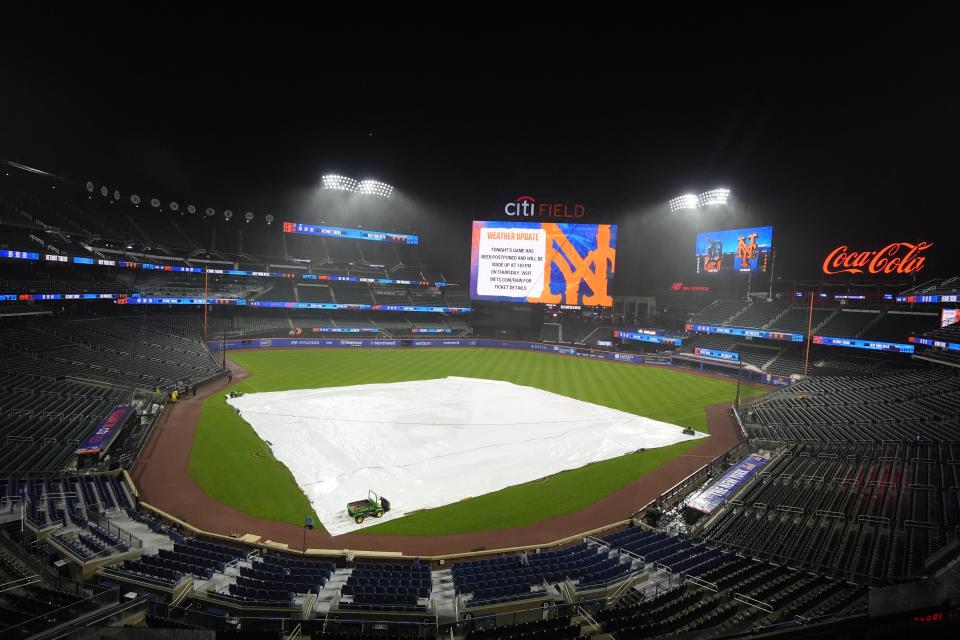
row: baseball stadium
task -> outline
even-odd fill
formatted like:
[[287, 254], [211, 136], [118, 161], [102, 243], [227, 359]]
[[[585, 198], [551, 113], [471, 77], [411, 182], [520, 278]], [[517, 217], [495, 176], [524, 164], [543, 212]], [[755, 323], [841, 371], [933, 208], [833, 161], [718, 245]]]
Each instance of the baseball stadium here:
[[[660, 125], [625, 124], [633, 115], [599, 105], [527, 118], [505, 107], [436, 106], [430, 82], [387, 118], [361, 93], [320, 94], [260, 123], [253, 105], [217, 115], [150, 103], [153, 93], [135, 90], [94, 115], [26, 107], [46, 97], [33, 71], [20, 70], [25, 105], [10, 107], [0, 148], [0, 638], [329, 638], [333, 640], [632, 640], [636, 638], [876, 638], [956, 634], [960, 596], [960, 284], [947, 194], [928, 188], [913, 169], [868, 172], [922, 137], [911, 129], [887, 147], [873, 141], [871, 119], [811, 124], [803, 107], [782, 102], [782, 87], [761, 85], [769, 99], [708, 105], [719, 116], [688, 120], [694, 107], [651, 106], [643, 117]], [[835, 105], [837, 114], [864, 104], [864, 94], [851, 86]], [[89, 106], [108, 100], [65, 80]], [[791, 61], [799, 75], [822, 72], [815, 61]], [[530, 144], [506, 159], [503, 144], [525, 137]], [[905, 192], [927, 191], [911, 214]], [[862, 81], [889, 71], [882, 57]], [[933, 165], [942, 149], [932, 142], [923, 154]], [[234, 81], [199, 74], [186, 84]], [[917, 128], [937, 119], [910, 113]], [[145, 62], [161, 79], [166, 62]], [[876, 109], [920, 109], [891, 101]]]

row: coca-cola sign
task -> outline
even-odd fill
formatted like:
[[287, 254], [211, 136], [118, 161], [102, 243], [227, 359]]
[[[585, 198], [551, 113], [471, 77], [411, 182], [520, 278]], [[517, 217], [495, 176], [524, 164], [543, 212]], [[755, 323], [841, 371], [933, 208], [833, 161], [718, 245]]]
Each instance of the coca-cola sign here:
[[852, 251], [844, 244], [830, 251], [822, 265], [823, 273], [830, 275], [845, 273], [854, 274], [887, 275], [895, 274], [900, 275], [913, 274], [923, 269], [927, 258], [921, 254], [933, 246], [932, 242], [919, 241], [915, 243], [903, 242], [891, 243], [878, 250], [869, 251]]

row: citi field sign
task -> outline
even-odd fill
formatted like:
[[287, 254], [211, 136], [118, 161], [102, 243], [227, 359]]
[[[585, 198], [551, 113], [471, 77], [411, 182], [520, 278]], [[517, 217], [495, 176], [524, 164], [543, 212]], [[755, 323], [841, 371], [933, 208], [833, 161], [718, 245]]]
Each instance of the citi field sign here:
[[514, 200], [506, 203], [504, 207], [504, 212], [507, 216], [525, 218], [561, 218], [576, 219], [583, 218], [585, 214], [585, 208], [583, 204], [549, 201], [538, 202], [532, 195], [521, 195]]
[[924, 268], [926, 260], [925, 252], [933, 246], [933, 242], [919, 241], [915, 243], [903, 242], [891, 243], [879, 249], [862, 251], [852, 250], [846, 245], [839, 246], [830, 251], [823, 262], [822, 269], [823, 273], [829, 275], [845, 273], [853, 274], [886, 275], [895, 274], [904, 275], [917, 273]]

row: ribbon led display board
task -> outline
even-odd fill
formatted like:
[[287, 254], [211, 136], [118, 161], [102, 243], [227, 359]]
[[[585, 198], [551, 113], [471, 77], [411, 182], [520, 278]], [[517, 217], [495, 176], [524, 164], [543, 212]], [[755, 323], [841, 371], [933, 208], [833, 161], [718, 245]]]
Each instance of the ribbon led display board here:
[[914, 353], [914, 346], [910, 344], [863, 340], [848, 338], [843, 338], [817, 335], [813, 337], [813, 343], [826, 346], [835, 346], [860, 349], [901, 353], [910, 354]]
[[622, 340], [660, 344], [666, 344], [674, 346], [681, 346], [682, 342], [682, 338], [674, 338], [643, 333], [639, 333], [620, 330], [614, 330], [614, 336]]
[[804, 334], [785, 332], [781, 332], [758, 329], [687, 323], [685, 329], [689, 332], [709, 333], [723, 335], [739, 336], [753, 338], [763, 338], [777, 340], [796, 342], [804, 342]]
[[284, 222], [282, 228], [284, 233], [298, 234], [371, 241], [412, 245], [419, 245], [419, 239], [417, 235], [382, 231], [355, 229], [318, 225], [290, 222]]

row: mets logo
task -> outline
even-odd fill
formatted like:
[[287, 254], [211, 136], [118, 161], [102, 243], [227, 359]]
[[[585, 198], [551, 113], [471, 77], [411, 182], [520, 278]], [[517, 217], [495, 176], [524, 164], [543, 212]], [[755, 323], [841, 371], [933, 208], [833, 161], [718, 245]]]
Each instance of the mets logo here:
[[752, 233], [745, 237], [741, 235], [738, 239], [737, 257], [740, 261], [741, 267], [745, 269], [749, 268], [749, 262], [757, 256], [758, 247], [757, 243], [758, 233]]
[[[585, 256], [581, 254], [564, 232], [564, 228], [555, 223], [542, 223], [543, 229], [547, 234], [550, 250], [548, 259], [544, 263], [543, 282], [553, 282], [552, 269], [559, 270], [563, 291], [552, 291], [548, 285], [540, 297], [528, 297], [528, 302], [546, 304], [580, 304], [590, 306], [612, 306], [613, 300], [607, 289], [608, 283], [608, 273], [614, 270], [616, 252], [615, 243], [615, 228], [611, 225], [597, 225], [595, 249], [588, 250]], [[586, 284], [591, 293], [583, 293], [581, 302], [580, 283]]]

